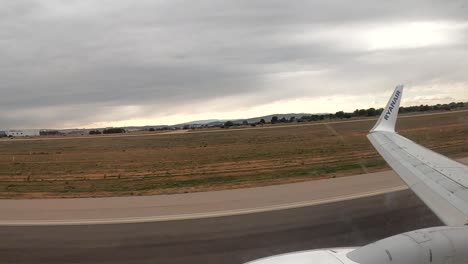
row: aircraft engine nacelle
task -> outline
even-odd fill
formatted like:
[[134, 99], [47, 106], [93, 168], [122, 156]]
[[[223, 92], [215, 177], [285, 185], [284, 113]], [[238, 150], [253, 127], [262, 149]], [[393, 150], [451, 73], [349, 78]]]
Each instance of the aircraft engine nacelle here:
[[464, 264], [468, 263], [468, 227], [437, 227], [433, 228], [423, 229], [401, 234], [381, 240], [357, 249], [347, 254], [347, 257], [354, 262], [362, 264], [424, 264]]

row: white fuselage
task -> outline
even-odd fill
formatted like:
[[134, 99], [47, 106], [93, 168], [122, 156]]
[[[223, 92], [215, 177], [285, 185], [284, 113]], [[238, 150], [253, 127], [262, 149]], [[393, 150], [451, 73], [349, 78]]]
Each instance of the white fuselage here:
[[330, 248], [332, 249], [311, 250], [307, 251], [303, 251], [273, 256], [246, 263], [249, 264], [312, 264], [358, 264], [347, 257], [348, 253], [356, 249], [357, 248]]
[[448, 264], [466, 264], [468, 260], [468, 227], [450, 227], [444, 226], [417, 230], [393, 236], [359, 248], [338, 248], [304, 251], [274, 256], [257, 260], [248, 264]]

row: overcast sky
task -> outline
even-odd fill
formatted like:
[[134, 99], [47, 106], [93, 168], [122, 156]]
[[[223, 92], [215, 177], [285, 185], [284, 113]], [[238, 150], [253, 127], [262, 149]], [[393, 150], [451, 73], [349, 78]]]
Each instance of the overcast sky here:
[[217, 118], [224, 119], [243, 118], [275, 113], [352, 111], [357, 108], [383, 107], [394, 86], [400, 83], [407, 84], [403, 105], [443, 103], [454, 101], [468, 101], [468, 1], [371, 0], [283, 1], [234, 0], [230, 1], [123, 0], [48, 0], [38, 1], [16, 0], [0, 0], [0, 128], [58, 128], [172, 124], [193, 120]]

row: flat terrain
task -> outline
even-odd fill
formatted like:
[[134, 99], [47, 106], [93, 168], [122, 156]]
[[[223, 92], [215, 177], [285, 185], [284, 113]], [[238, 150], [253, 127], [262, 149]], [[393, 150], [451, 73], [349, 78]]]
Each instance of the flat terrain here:
[[[84, 198], [54, 199], [6, 199], [0, 200], [0, 226], [58, 225], [75, 225], [135, 223], [195, 219], [258, 213], [262, 212], [283, 210], [372, 196], [407, 189], [403, 181], [392, 171], [378, 172], [347, 177], [259, 187], [195, 193], [163, 195], [120, 197]], [[468, 162], [466, 157], [462, 162]]]
[[[322, 179], [384, 170], [388, 168], [366, 139], [367, 132], [376, 120], [357, 120], [352, 122], [339, 122], [238, 130], [232, 129], [220, 131], [192, 132], [176, 134], [164, 134], [115, 137], [95, 137], [60, 140], [0, 140], [0, 198], [82, 197], [178, 193], [239, 188]], [[468, 157], [468, 111], [452, 113], [401, 118], [398, 125], [401, 134], [421, 144], [452, 158]]]
[[398, 233], [442, 224], [411, 191], [406, 190], [383, 195], [316, 206], [246, 215], [193, 220], [132, 224], [110, 225], [46, 226], [19, 227], [0, 226], [0, 263], [14, 263], [18, 264], [33, 263], [84, 263], [88, 264], [95, 263], [154, 263], [177, 264], [188, 263], [192, 264], [207, 263], [240, 264], [257, 258], [294, 251], [319, 248], [360, 246]]

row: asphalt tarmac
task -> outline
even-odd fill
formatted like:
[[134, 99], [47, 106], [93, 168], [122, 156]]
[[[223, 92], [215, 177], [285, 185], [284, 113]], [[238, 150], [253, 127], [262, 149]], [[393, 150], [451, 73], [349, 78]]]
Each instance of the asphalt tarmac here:
[[0, 263], [166, 263], [241, 263], [262, 257], [294, 251], [333, 247], [360, 246], [399, 233], [442, 224], [426, 206], [408, 189], [369, 197], [290, 209], [238, 215], [197, 219], [140, 223], [89, 225], [0, 226]]
[[0, 200], [0, 226], [11, 225], [56, 225], [79, 224], [113, 224], [166, 221], [236, 215], [288, 209], [364, 197], [407, 189], [407, 187], [393, 171], [379, 172], [339, 178], [253, 188], [169, 195], [95, 198], [11, 200]]

